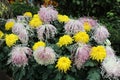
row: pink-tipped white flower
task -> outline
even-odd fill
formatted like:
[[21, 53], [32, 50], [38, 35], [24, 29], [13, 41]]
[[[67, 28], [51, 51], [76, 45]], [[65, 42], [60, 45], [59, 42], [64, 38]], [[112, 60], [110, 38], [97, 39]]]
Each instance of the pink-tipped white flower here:
[[114, 56], [115, 55], [115, 51], [110, 47], [112, 46], [106, 46], [107, 57], [108, 56]]
[[99, 26], [99, 27], [95, 29], [94, 34], [94, 38], [97, 43], [102, 43], [109, 37], [109, 33], [107, 29], [103, 26]]
[[13, 19], [8, 19], [7, 22], [14, 22], [15, 24], [15, 20]]
[[[107, 56], [102, 63], [102, 68], [101, 66], [102, 71], [101, 72], [102, 76], [110, 79], [111, 80], [111, 78], [115, 78], [113, 79], [117, 80], [118, 77], [120, 77], [120, 59], [119, 59], [115, 56], [110, 56], [112, 55], [108, 56]], [[118, 80], [119, 80], [119, 79], [118, 78]]]
[[78, 20], [70, 20], [70, 21], [66, 23], [64, 27], [67, 34], [74, 34], [80, 31], [84, 31], [84, 28], [82, 23]]
[[92, 19], [92, 18], [87, 17], [83, 17], [79, 19], [82, 23], [87, 22], [89, 22], [92, 27], [96, 27], [97, 25], [97, 20]]
[[109, 39], [105, 39], [107, 40], [103, 43], [107, 46], [110, 46], [111, 44], [110, 40]]
[[86, 61], [87, 60], [88, 60], [90, 53], [89, 55], [90, 49], [91, 47], [88, 45], [81, 45], [81, 46], [77, 48], [77, 50], [75, 54], [75, 64], [78, 69], [80, 69], [82, 66]]
[[38, 28], [37, 29], [38, 38], [41, 40], [52, 38], [54, 37], [57, 32], [57, 30], [53, 25], [49, 24], [45, 24], [43, 25]]
[[48, 23], [52, 21], [57, 20], [57, 18], [58, 12], [52, 7], [46, 7], [42, 6], [40, 9], [40, 11], [38, 13], [40, 17], [40, 18], [44, 23]]
[[52, 48], [48, 47], [40, 47], [36, 50], [35, 50], [33, 54], [34, 58], [38, 64], [45, 65], [45, 66], [51, 64], [53, 64], [55, 62], [56, 58], [56, 54]]
[[19, 67], [26, 66], [28, 63], [28, 59], [26, 55], [32, 55], [32, 50], [30, 48], [26, 47], [17, 46], [13, 48], [10, 54], [9, 53], [10, 59], [9, 58], [8, 63], [11, 63], [15, 66]]
[[25, 16], [20, 15], [18, 16], [17, 17], [17, 22], [25, 21]]
[[17, 35], [19, 36], [19, 38], [22, 43], [26, 43], [27, 44], [29, 39], [28, 34], [28, 32], [22, 23], [16, 23], [12, 29], [12, 32]]

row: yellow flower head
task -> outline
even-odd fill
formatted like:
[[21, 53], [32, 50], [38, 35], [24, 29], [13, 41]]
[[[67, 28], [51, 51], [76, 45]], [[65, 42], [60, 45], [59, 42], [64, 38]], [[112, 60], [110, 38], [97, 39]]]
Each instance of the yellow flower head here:
[[40, 42], [36, 42], [33, 46], [33, 48], [32, 46], [33, 50], [35, 50], [42, 46], [43, 46], [43, 47], [47, 45], [42, 41], [38, 41]]
[[0, 33], [0, 40], [3, 36], [4, 34], [1, 30]]
[[69, 21], [70, 20], [68, 16], [64, 15], [58, 15], [58, 21], [61, 22], [65, 22], [65, 23]]
[[75, 34], [74, 37], [75, 41], [77, 42], [84, 43], [88, 43], [89, 41], [89, 35], [85, 32], [79, 32]]
[[34, 14], [33, 17], [34, 18], [40, 18], [38, 14]]
[[7, 46], [9, 46], [10, 47], [14, 45], [18, 39], [18, 36], [14, 34], [10, 34], [6, 35], [5, 39]]
[[23, 16], [32, 17], [32, 13], [30, 12], [25, 12], [23, 15]]
[[90, 57], [94, 60], [96, 60], [102, 62], [106, 56], [106, 51], [104, 47], [105, 46], [96, 46], [98, 47], [93, 47], [90, 52]]
[[70, 59], [67, 57], [60, 57], [58, 60], [56, 67], [59, 69], [57, 70], [60, 70], [65, 73], [68, 71], [66, 70], [69, 70], [71, 66], [71, 62], [72, 63]]
[[29, 24], [32, 28], [36, 28], [40, 26], [41, 24], [42, 26], [42, 21], [38, 18], [33, 18], [29, 23]]
[[65, 36], [60, 37], [59, 42], [56, 44], [61, 47], [64, 45], [67, 46], [67, 45], [72, 43], [73, 39], [68, 35], [63, 35]]
[[12, 21], [8, 21], [5, 25], [5, 30], [9, 30], [13, 28], [11, 27], [13, 27], [15, 23]]
[[87, 21], [85, 22], [84, 22], [83, 26], [84, 24], [84, 28], [86, 31], [90, 31], [91, 27], [90, 23]]

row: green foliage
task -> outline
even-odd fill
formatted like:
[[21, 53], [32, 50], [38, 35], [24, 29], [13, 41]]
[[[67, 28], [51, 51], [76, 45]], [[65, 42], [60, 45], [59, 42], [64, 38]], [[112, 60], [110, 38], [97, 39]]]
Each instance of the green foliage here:
[[100, 80], [100, 70], [98, 69], [92, 68], [94, 69], [91, 69], [89, 70], [87, 79], [90, 80]]
[[36, 14], [38, 12], [39, 8], [34, 6], [31, 6], [25, 3], [20, 3], [16, 2], [12, 4], [11, 5], [12, 10], [13, 8], [13, 12], [14, 16], [20, 15], [24, 15], [22, 14], [26, 12], [32, 12], [30, 13]]
[[94, 67], [98, 65], [99, 64], [95, 61], [90, 60], [86, 61], [87, 62], [83, 65], [86, 67]]
[[116, 12], [118, 16], [120, 12], [120, 1], [118, 0], [62, 0], [64, 1], [57, 0], [59, 4], [58, 9], [59, 7], [59, 12], [63, 14], [71, 15], [75, 17], [84, 16], [94, 16], [96, 17], [105, 16], [107, 12], [111, 11], [111, 10], [115, 12], [115, 14]]

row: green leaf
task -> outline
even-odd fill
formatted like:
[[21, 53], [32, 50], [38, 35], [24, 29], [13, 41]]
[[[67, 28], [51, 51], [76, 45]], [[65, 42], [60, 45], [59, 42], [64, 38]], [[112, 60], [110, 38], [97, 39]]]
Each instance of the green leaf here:
[[42, 79], [43, 80], [47, 80], [49, 75], [49, 73], [45, 72], [44, 74], [43, 72]]
[[24, 77], [22, 76], [25, 76], [25, 69], [24, 68], [20, 71], [19, 76], [19, 80], [20, 80]]
[[77, 72], [77, 71], [74, 65], [71, 69], [72, 72]]
[[22, 79], [25, 75], [25, 69], [23, 68], [19, 68], [15, 67], [13, 68], [14, 70], [13, 75], [15, 80], [22, 80]]
[[54, 69], [54, 65], [49, 65], [47, 67], [49, 70], [53, 70]]
[[54, 80], [61, 80], [62, 79], [62, 75], [59, 71], [59, 74], [58, 72]]
[[79, 6], [80, 2], [80, 1], [78, 0], [77, 3]]
[[75, 78], [69, 75], [67, 75], [66, 78], [66, 80], [75, 80]]
[[92, 68], [94, 69], [91, 69], [88, 73], [87, 79], [90, 80], [100, 80], [100, 71], [98, 69]]
[[97, 63], [91, 60], [89, 60], [83, 65], [86, 67], [93, 67], [97, 65]]
[[120, 2], [120, 0], [117, 0], [117, 2]]

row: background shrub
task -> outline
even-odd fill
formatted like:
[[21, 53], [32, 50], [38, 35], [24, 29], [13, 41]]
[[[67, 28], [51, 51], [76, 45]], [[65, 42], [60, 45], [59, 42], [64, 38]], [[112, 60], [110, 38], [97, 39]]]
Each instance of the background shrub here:
[[23, 15], [23, 13], [28, 12], [32, 12], [30, 13], [36, 14], [38, 12], [39, 8], [36, 6], [30, 6], [29, 4], [16, 2], [12, 4], [11, 7], [13, 11], [13, 15], [15, 16], [19, 15]]

